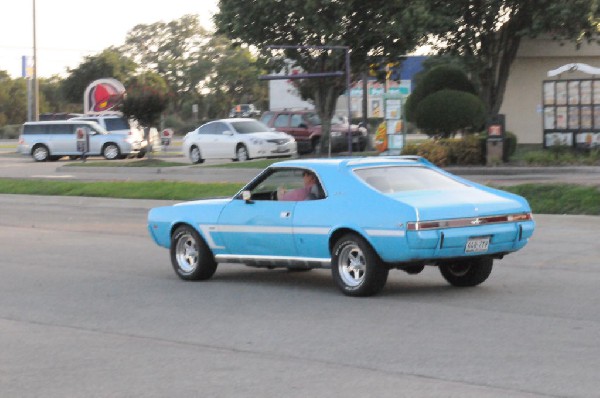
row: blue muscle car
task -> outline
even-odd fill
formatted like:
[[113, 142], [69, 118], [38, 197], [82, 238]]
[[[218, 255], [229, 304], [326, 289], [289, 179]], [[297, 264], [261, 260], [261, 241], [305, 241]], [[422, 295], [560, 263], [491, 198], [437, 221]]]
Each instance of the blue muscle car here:
[[344, 294], [352, 296], [366, 296], [376, 294], [384, 287], [390, 269], [400, 269], [412, 274], [420, 273], [426, 265], [438, 266], [443, 277], [453, 286], [475, 286], [486, 280], [492, 269], [493, 261], [524, 247], [532, 235], [535, 226], [529, 205], [523, 197], [474, 183], [448, 173], [420, 157], [402, 156], [331, 159], [292, 160], [275, 163], [264, 170], [232, 198], [194, 201], [152, 209], [148, 216], [148, 229], [156, 244], [170, 249], [171, 262], [177, 275], [184, 280], [204, 280], [213, 276], [218, 263], [239, 263], [259, 267], [286, 267], [292, 269], [331, 268], [334, 281]]

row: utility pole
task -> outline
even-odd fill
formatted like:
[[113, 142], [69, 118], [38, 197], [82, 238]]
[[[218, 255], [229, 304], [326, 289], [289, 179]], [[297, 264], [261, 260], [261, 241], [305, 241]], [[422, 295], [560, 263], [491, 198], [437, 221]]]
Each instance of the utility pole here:
[[39, 118], [39, 85], [37, 75], [37, 54], [36, 31], [36, 0], [33, 0], [33, 98], [33, 120], [38, 122]]

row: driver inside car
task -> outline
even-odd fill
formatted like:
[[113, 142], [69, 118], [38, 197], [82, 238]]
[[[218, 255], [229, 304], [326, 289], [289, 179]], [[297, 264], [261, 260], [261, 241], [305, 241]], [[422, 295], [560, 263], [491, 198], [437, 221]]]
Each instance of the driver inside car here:
[[317, 199], [319, 196], [319, 190], [317, 180], [315, 174], [309, 171], [304, 171], [302, 175], [303, 177], [304, 187], [288, 191], [282, 187], [278, 188], [277, 196], [278, 200], [283, 201], [300, 201]]

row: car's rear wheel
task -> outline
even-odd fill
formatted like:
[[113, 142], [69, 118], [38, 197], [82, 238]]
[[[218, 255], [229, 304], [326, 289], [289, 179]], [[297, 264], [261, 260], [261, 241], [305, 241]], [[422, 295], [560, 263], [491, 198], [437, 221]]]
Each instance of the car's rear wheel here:
[[32, 156], [35, 161], [39, 162], [43, 162], [48, 160], [50, 156], [48, 148], [44, 145], [38, 145], [33, 148], [32, 152]]
[[236, 160], [240, 161], [241, 162], [245, 161], [250, 160], [249, 154], [247, 149], [245, 145], [241, 144], [236, 148]]
[[369, 244], [369, 243], [359, 236], [354, 234], [347, 234], [338, 239], [333, 248], [332, 265], [332, 272], [333, 278], [337, 285], [343, 293], [349, 296], [369, 296], [378, 293], [385, 285], [389, 270], [382, 262], [377, 254]]
[[441, 273], [448, 283], [454, 286], [463, 287], [470, 287], [478, 285], [485, 281], [489, 276], [492, 270], [493, 264], [493, 259], [490, 257], [485, 257], [481, 258], [475, 258], [440, 264], [439, 267]]
[[217, 264], [212, 253], [204, 241], [194, 229], [188, 226], [179, 226], [172, 235], [170, 248], [171, 262], [176, 274], [182, 279], [187, 280], [205, 280], [210, 278], [216, 270]]
[[195, 164], [199, 164], [204, 162], [204, 159], [202, 159], [201, 153], [199, 148], [195, 145], [190, 148], [190, 160]]
[[104, 158], [108, 160], [112, 160], [119, 159], [121, 155], [120, 150], [117, 144], [113, 143], [107, 143], [104, 147], [102, 151], [102, 154]]

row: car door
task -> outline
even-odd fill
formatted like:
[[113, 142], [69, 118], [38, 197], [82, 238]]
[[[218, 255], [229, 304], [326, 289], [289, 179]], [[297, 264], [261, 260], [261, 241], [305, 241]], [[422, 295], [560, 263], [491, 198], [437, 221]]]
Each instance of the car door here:
[[215, 128], [214, 123], [207, 123], [196, 130], [193, 137], [192, 142], [189, 146], [195, 145], [199, 148], [201, 155], [202, 159], [207, 159], [216, 158], [217, 154], [215, 150], [216, 146], [213, 144], [216, 139]]
[[240, 198], [232, 200], [222, 211], [218, 222], [218, 228], [221, 240], [225, 245], [225, 250], [228, 254], [237, 256], [286, 257], [295, 257], [297, 253], [295, 246], [292, 223], [293, 215], [297, 202], [276, 200], [274, 193], [289, 180], [292, 174], [291, 170], [278, 170], [257, 181], [250, 189], [252, 199], [247, 201]]
[[87, 131], [89, 139], [89, 147], [88, 151], [90, 155], [98, 155], [102, 153], [102, 149], [103, 145], [107, 142], [109, 136], [98, 131], [91, 126], [87, 125], [78, 125], [75, 129], [81, 128]]
[[214, 135], [212, 144], [214, 152], [216, 157], [221, 158], [234, 158], [237, 141], [234, 131], [232, 131], [228, 124], [221, 122], [214, 122], [213, 126], [215, 134]]
[[48, 133], [50, 136], [50, 152], [54, 155], [61, 155], [76, 154], [76, 141], [74, 125], [70, 124], [57, 124], [48, 124]]

